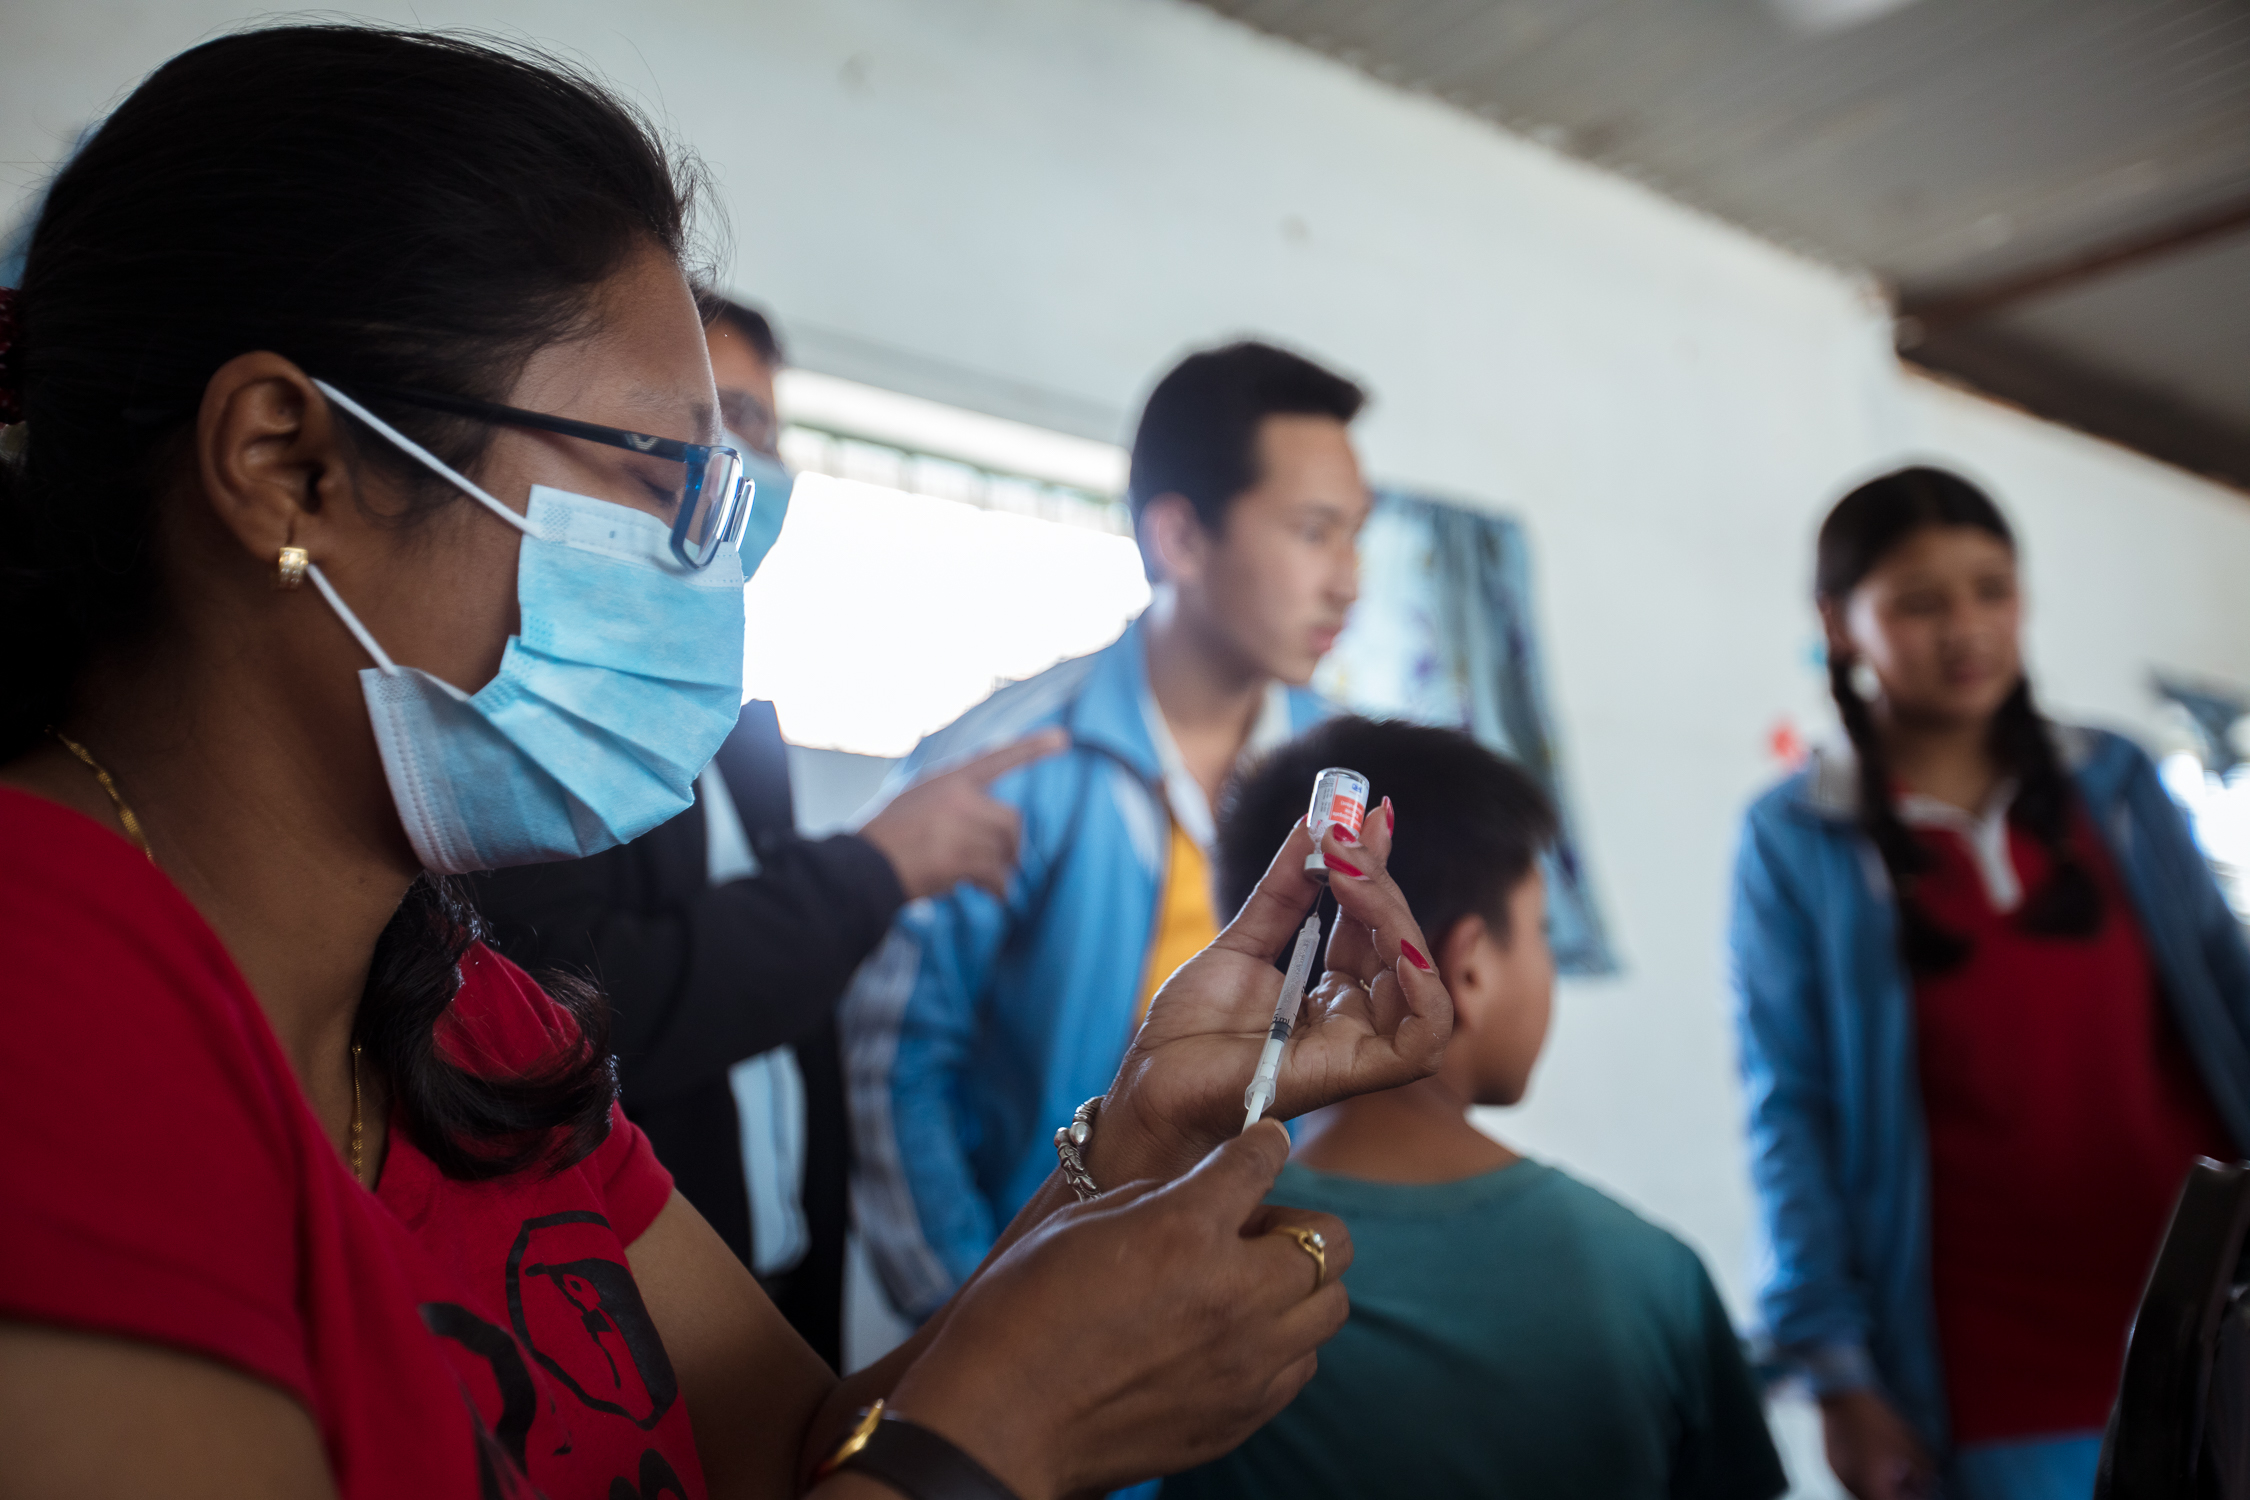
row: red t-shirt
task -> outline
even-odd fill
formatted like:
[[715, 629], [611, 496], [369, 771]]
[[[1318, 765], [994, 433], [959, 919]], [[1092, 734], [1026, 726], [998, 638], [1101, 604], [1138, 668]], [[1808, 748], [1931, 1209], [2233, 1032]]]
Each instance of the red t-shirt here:
[[[2165, 1004], [2137, 919], [2105, 848], [2081, 813], [2073, 844], [2103, 893], [2105, 919], [2086, 939], [2036, 935], [1994, 907], [1960, 834], [1927, 828], [1917, 834], [1935, 857], [1916, 894], [1930, 916], [1975, 944], [1965, 965], [1916, 983], [1919, 1067], [1932, 1170], [1932, 1266], [1937, 1322], [1956, 1442], [1974, 1442], [2101, 1428], [2114, 1398], [2131, 1320], [2182, 1180], [2196, 1155], [2233, 1156], [2232, 1146]], [[2040, 890], [2051, 864], [2041, 845], [2010, 826], [2008, 849], [2025, 896]]]
[[[297, 1398], [318, 1425], [341, 1496], [496, 1497], [702, 1496], [703, 1480], [674, 1374], [628, 1270], [624, 1251], [668, 1201], [672, 1183], [638, 1130], [615, 1111], [606, 1144], [572, 1169], [469, 1184], [446, 1179], [394, 1121], [377, 1193], [364, 1191], [319, 1126], [261, 1009], [215, 934], [169, 880], [126, 842], [82, 816], [36, 797], [0, 788], [0, 1218], [0, 1318], [108, 1333], [200, 1353], [270, 1382]], [[522, 1068], [567, 1035], [568, 1017], [516, 967], [481, 946], [470, 951], [444, 1043], [461, 1060]]]

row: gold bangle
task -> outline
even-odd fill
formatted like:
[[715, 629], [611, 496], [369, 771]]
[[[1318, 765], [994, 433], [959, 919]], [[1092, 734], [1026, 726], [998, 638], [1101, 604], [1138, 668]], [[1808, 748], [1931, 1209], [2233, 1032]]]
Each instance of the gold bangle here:
[[886, 1407], [885, 1399], [878, 1399], [874, 1404], [862, 1411], [856, 1424], [814, 1472], [813, 1479], [817, 1482], [828, 1477], [868, 1445], [882, 1420]]

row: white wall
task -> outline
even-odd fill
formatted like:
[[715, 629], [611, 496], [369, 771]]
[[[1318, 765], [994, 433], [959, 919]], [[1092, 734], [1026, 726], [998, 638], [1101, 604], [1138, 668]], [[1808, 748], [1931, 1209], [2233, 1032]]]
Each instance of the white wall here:
[[[1696, 1243], [1740, 1305], [1747, 1215], [1720, 948], [1725, 873], [1738, 809], [1771, 774], [1763, 737], [1779, 716], [1820, 714], [1806, 588], [1812, 527], [1846, 480], [1909, 452], [1957, 462], [1990, 482], [2023, 525], [2035, 598], [2034, 651], [2050, 703], [2146, 722], [2145, 673], [2158, 664], [2250, 683], [2250, 508], [2241, 496], [1896, 371], [1879, 308], [1858, 283], [1536, 146], [1170, 0], [842, 0], [814, 3], [419, 1], [358, 8], [427, 25], [470, 24], [552, 40], [640, 96], [709, 161], [733, 218], [736, 285], [779, 310], [807, 365], [1104, 438], [1118, 437], [1144, 383], [1182, 347], [1245, 329], [1283, 337], [1363, 378], [1378, 395], [1361, 435], [1376, 476], [1517, 513], [1529, 525], [1566, 749], [1628, 971], [1617, 981], [1568, 985], [1536, 1097], [1501, 1128], [1619, 1192]], [[0, 159], [20, 189], [68, 134], [164, 55], [254, 10], [241, 0], [12, 6], [0, 20]]]

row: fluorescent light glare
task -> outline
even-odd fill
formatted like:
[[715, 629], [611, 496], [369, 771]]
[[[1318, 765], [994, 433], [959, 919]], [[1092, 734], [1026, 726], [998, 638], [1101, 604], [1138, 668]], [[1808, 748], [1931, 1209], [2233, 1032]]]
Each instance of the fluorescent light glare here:
[[1108, 496], [1121, 495], [1126, 484], [1127, 454], [1118, 447], [805, 370], [787, 369], [777, 379], [777, 401], [789, 422]]
[[1772, 9], [1791, 28], [1806, 34], [1823, 35], [1844, 31], [1873, 21], [1912, 4], [1915, 0], [1769, 0]]

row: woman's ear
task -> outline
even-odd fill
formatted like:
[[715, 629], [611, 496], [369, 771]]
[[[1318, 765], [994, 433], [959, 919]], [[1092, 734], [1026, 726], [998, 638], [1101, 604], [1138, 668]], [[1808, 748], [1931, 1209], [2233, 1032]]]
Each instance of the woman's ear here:
[[271, 568], [284, 546], [304, 547], [313, 562], [322, 562], [351, 482], [338, 415], [302, 370], [278, 354], [258, 352], [238, 356], [221, 367], [207, 383], [197, 422], [197, 466], [204, 494], [218, 520], [259, 563]]
[[1142, 511], [1141, 528], [1164, 581], [1176, 583], [1199, 581], [1205, 568], [1210, 539], [1191, 502], [1177, 493], [1167, 493], [1151, 499]]
[[1827, 598], [1818, 601], [1818, 609], [1822, 624], [1826, 649], [1831, 659], [1848, 661], [1856, 652], [1849, 636], [1842, 600]]

